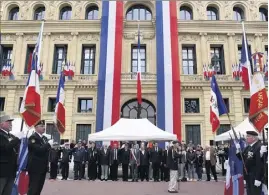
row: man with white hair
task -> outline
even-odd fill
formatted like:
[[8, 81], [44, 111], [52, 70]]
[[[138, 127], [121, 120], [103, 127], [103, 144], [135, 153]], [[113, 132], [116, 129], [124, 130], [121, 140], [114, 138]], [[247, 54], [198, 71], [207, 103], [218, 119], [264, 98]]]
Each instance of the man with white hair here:
[[17, 160], [19, 149], [20, 144], [20, 140], [23, 136], [23, 133], [19, 131], [15, 133], [13, 134], [15, 135], [10, 134], [10, 133], [12, 129], [12, 123], [13, 119], [9, 116], [5, 115], [0, 117], [0, 149], [1, 153], [0, 158], [0, 194], [3, 195], [10, 195], [12, 190], [13, 183], [16, 176], [17, 166]]
[[240, 151], [240, 144], [236, 143], [237, 152], [237, 156], [239, 159], [244, 160], [246, 171], [244, 168], [244, 180], [246, 184], [247, 191], [247, 195], [257, 195], [261, 194], [262, 188], [262, 184], [264, 169], [263, 171], [264, 166], [263, 161], [262, 161], [260, 152], [261, 150], [261, 143], [258, 139], [258, 133], [255, 131], [247, 131], [246, 141], [248, 145], [244, 150], [242, 154], [243, 159], [241, 158]]

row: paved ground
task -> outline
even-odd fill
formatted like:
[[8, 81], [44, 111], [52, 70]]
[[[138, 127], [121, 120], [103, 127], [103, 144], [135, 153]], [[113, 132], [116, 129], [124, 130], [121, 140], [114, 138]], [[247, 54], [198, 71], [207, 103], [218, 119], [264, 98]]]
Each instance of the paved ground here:
[[[116, 182], [109, 181], [105, 182], [99, 181], [89, 181], [85, 180], [77, 181], [69, 180], [71, 181], [67, 181], [55, 180], [57, 181], [46, 180], [43, 190], [42, 195], [164, 195], [169, 194], [167, 191], [168, 183], [164, 182], [157, 182], [159, 183], [151, 182], [140, 182], [136, 183], [130, 182], [124, 182], [120, 181]], [[224, 182], [222, 181], [217, 182], [213, 181], [209, 182], [201, 181], [203, 182], [188, 182], [180, 183], [180, 187], [179, 194], [182, 195], [223, 195], [224, 189]]]

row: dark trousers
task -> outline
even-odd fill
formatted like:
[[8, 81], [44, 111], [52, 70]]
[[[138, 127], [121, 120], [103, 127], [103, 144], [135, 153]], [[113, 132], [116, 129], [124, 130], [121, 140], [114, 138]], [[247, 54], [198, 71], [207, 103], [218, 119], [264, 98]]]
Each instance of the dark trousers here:
[[86, 163], [82, 164], [82, 177], [80, 178], [85, 178], [85, 164]]
[[69, 174], [69, 163], [67, 162], [63, 162], [61, 166], [62, 172], [62, 177], [63, 179], [67, 179]]
[[0, 178], [0, 195], [11, 195], [13, 185], [15, 178], [13, 177], [7, 177], [5, 178]]
[[43, 187], [45, 180], [46, 177], [46, 173], [30, 173], [29, 171], [29, 186], [28, 193], [26, 194], [31, 195], [40, 195], [43, 188]]
[[112, 182], [113, 181], [118, 179], [118, 162], [114, 160], [112, 163], [111, 168], [110, 166], [111, 177]]
[[140, 165], [140, 174], [141, 180], [142, 182], [145, 178], [148, 182], [149, 178], [149, 166], [147, 165]]
[[50, 179], [56, 179], [57, 175], [58, 164], [53, 162], [50, 162]]
[[88, 163], [88, 176], [89, 180], [95, 180], [97, 177], [97, 166], [96, 162], [92, 162]]
[[81, 180], [82, 176], [82, 162], [74, 162], [74, 179], [77, 180], [77, 179]]
[[98, 172], [97, 175], [98, 179], [101, 179], [101, 165], [99, 163], [97, 167], [98, 168]]
[[169, 181], [170, 177], [169, 174], [170, 172], [168, 167], [166, 166], [167, 167], [163, 167], [164, 176], [163, 180], [165, 181]]
[[202, 173], [203, 169], [202, 171], [203, 167], [201, 166], [196, 166], [196, 171], [198, 179], [202, 179]]
[[153, 163], [152, 165], [153, 173], [153, 177], [154, 181], [155, 181], [159, 180], [159, 176], [160, 164], [158, 163]]
[[262, 185], [258, 187], [257, 187], [254, 185], [255, 179], [251, 174], [251, 172], [247, 178], [245, 178], [246, 182], [247, 195], [260, 195], [262, 190]]
[[129, 165], [127, 164], [122, 164], [123, 177], [123, 181], [128, 181], [128, 169]]
[[210, 169], [212, 173], [215, 181], [216, 179], [217, 181], [216, 169], [215, 165], [211, 165], [211, 162], [208, 160], [206, 160], [205, 165], [207, 177], [207, 179], [209, 182], [211, 178], [210, 177]]
[[222, 176], [225, 176], [226, 174], [226, 169], [224, 169], [224, 164], [225, 160], [223, 160], [221, 164], [222, 166]]

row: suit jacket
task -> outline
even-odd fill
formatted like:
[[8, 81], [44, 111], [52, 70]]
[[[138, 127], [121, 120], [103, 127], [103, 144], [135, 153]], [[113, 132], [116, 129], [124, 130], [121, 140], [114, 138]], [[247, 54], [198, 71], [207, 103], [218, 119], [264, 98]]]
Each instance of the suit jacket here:
[[45, 142], [36, 132], [34, 134], [29, 137], [28, 146], [28, 164], [27, 168], [29, 173], [38, 173], [43, 174], [47, 172], [48, 166], [48, 162], [49, 152], [51, 148], [50, 144]]
[[11, 134], [8, 134], [6, 133], [2, 130], [0, 130], [0, 178], [13, 177], [15, 178], [17, 169], [17, 161], [18, 153], [20, 145], [20, 140], [16, 137]]
[[211, 146], [210, 148], [205, 150], [204, 153], [204, 163], [206, 160], [206, 153], [209, 149], [210, 151], [210, 162], [212, 166], [215, 166], [217, 161], [216, 154], [216, 149], [215, 148]]
[[154, 165], [155, 163], [159, 164], [161, 163], [162, 155], [162, 150], [158, 147], [156, 152], [156, 148], [154, 147], [153, 147], [150, 152], [150, 163], [151, 161]]
[[130, 164], [135, 164], [140, 165], [140, 153], [139, 149], [131, 149], [130, 154]]
[[118, 149], [111, 149], [110, 152], [110, 163], [116, 162], [115, 161], [115, 159], [118, 164], [120, 161], [120, 153]]
[[89, 164], [95, 163], [95, 165], [98, 160], [98, 153], [96, 149], [94, 148], [95, 149], [89, 148], [87, 154], [87, 160]]
[[63, 163], [67, 163], [71, 162], [72, 156], [72, 150], [70, 149], [62, 148], [64, 149], [60, 150], [60, 152], [62, 155], [61, 162]]
[[165, 165], [167, 164], [168, 150], [163, 150], [162, 153], [162, 161], [161, 159], [162, 164], [166, 164]]
[[106, 153], [104, 149], [101, 149], [100, 152], [100, 164], [103, 165], [109, 165], [110, 164], [110, 160], [109, 155], [110, 157], [110, 152], [107, 148]]
[[173, 147], [171, 147], [168, 152], [168, 156], [167, 163], [168, 168], [172, 170], [178, 170], [178, 158], [180, 158], [180, 154], [178, 152], [174, 151]]
[[121, 163], [125, 165], [129, 165], [130, 161], [130, 149], [124, 150], [126, 149], [122, 149], [121, 154]]
[[52, 148], [49, 153], [49, 162], [55, 163], [59, 163], [58, 162], [60, 158], [60, 150]]
[[140, 165], [143, 166], [148, 166], [149, 164], [149, 157], [150, 159], [149, 152], [146, 150], [144, 150], [144, 155], [141, 149], [140, 151]]

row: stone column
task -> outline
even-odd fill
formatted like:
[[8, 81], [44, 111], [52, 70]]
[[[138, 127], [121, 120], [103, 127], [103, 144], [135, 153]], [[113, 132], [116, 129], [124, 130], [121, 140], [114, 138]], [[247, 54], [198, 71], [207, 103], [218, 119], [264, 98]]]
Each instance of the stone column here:
[[73, 114], [75, 111], [74, 109], [76, 108], [75, 104], [76, 102], [74, 94], [75, 86], [66, 86], [65, 91], [66, 89], [65, 96], [65, 103], [64, 103], [66, 110], [66, 130], [62, 138], [63, 139], [68, 139], [75, 138], [76, 132], [75, 133], [76, 128], [76, 124], [74, 123], [73, 122]]
[[14, 114], [15, 108], [15, 104], [13, 103], [17, 101], [15, 101], [16, 95], [16, 86], [10, 86], [6, 89], [8, 90], [7, 96], [5, 100], [5, 113], [9, 115], [10, 115]]
[[254, 51], [257, 52], [263, 52], [264, 49], [263, 49], [262, 45], [262, 41], [261, 40], [262, 34], [260, 33], [256, 33], [255, 36], [255, 46]]
[[232, 88], [233, 92], [233, 103], [231, 107], [229, 108], [234, 109], [230, 111], [233, 112], [234, 112], [235, 125], [236, 124], [238, 124], [244, 120], [243, 115], [243, 110], [242, 95], [241, 93], [242, 87], [234, 87]]
[[50, 37], [51, 33], [49, 32], [47, 33], [43, 33], [44, 37], [43, 38], [43, 43], [42, 52], [41, 63], [43, 63], [43, 74], [44, 80], [49, 74], [49, 70], [50, 70], [49, 66], [52, 66], [51, 62], [49, 60], [49, 52], [53, 52], [55, 51], [50, 51]]
[[204, 64], [208, 64], [208, 48], [206, 39], [207, 33], [202, 32], [198, 34], [202, 37], [200, 37], [200, 49], [201, 53], [200, 51], [201, 62], [202, 64], [197, 66], [197, 72], [198, 74], [202, 74], [203, 72], [203, 66]]
[[77, 32], [71, 32], [72, 37], [72, 41], [71, 42], [72, 46], [68, 52], [71, 55], [67, 55], [69, 56], [69, 59], [71, 63], [75, 63], [75, 75], [79, 74], [80, 73], [79, 60], [81, 58], [81, 54], [79, 54], [77, 53], [79, 44], [78, 41], [78, 37], [79, 33]]
[[230, 55], [228, 67], [226, 63], [226, 73], [228, 74], [232, 74], [231, 65], [237, 63], [237, 50], [235, 50], [236, 45], [235, 42], [235, 38], [234, 40], [235, 33], [229, 33], [227, 34], [228, 38], [228, 43], [229, 53]]
[[[210, 122], [210, 113], [209, 115], [210, 108], [210, 104], [207, 102], [203, 102], [204, 108], [204, 125], [205, 126], [201, 127], [201, 130], [202, 144], [207, 145], [209, 145], [209, 140], [214, 139], [214, 136], [212, 132], [212, 128]], [[211, 97], [210, 90], [211, 92], [211, 88], [209, 87], [203, 87], [203, 101], [209, 101]]]
[[25, 60], [23, 60], [22, 50], [23, 48], [23, 37], [24, 33], [16, 33], [17, 38], [15, 48], [15, 50], [13, 50], [13, 61], [14, 65], [13, 74], [15, 74], [15, 76], [22, 74], [23, 74], [25, 64]]

